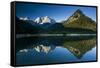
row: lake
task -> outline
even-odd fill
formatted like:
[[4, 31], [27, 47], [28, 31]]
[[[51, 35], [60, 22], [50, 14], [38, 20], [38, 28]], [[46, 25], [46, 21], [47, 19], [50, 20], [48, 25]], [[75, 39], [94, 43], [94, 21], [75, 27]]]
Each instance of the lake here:
[[26, 37], [16, 38], [16, 65], [30, 65], [34, 64], [32, 65], [41, 64], [45, 64], [62, 63], [74, 62], [87, 61], [96, 61], [96, 36], [94, 35], [84, 35], [76, 36], [78, 35], [73, 36], [74, 35], [70, 36], [30, 36]]

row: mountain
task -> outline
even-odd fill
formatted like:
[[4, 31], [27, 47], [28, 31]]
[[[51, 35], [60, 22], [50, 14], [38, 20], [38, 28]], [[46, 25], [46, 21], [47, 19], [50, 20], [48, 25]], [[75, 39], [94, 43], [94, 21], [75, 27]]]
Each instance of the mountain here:
[[40, 33], [44, 34], [42, 33], [55, 34], [60, 34], [58, 33], [67, 34], [75, 34], [73, 33], [78, 34], [88, 34], [88, 33], [92, 34], [96, 33], [96, 22], [94, 21], [83, 13], [80, 9], [79, 9], [75, 11], [67, 20], [63, 21], [60, 23], [57, 22], [53, 19], [47, 16], [42, 17], [38, 17], [34, 20], [32, 20], [27, 17], [22, 17], [24, 18], [20, 17], [21, 18], [16, 17], [16, 31], [17, 33], [21, 33], [36, 34], [42, 34]]
[[63, 22], [63, 26], [67, 28], [68, 27], [75, 28], [86, 29], [90, 29], [94, 31], [96, 31], [96, 22], [94, 21], [83, 13], [80, 9], [76, 10], [72, 15], [73, 16], [71, 16], [66, 20]]
[[39, 24], [52, 23], [50, 24], [57, 22], [55, 20], [47, 16], [43, 17], [38, 17], [33, 21]]
[[25, 21], [30, 19], [27, 17], [19, 17], [20, 20], [24, 20]]
[[42, 21], [41, 17], [37, 17], [34, 21], [34, 22], [39, 23], [43, 22]]
[[16, 33], [19, 34], [24, 34], [25, 33], [26, 34], [31, 33], [35, 33], [33, 34], [38, 33], [38, 30], [40, 30], [40, 28], [32, 24], [33, 22], [29, 20], [20, 20], [20, 18], [16, 17]]

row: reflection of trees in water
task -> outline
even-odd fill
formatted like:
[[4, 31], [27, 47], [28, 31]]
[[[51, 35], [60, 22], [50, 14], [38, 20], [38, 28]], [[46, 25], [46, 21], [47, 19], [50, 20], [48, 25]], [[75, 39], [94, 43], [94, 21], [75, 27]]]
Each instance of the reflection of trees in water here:
[[95, 37], [94, 39], [87, 40], [73, 41], [64, 41], [66, 42], [62, 45], [66, 48], [78, 58], [81, 58], [83, 55], [94, 47], [95, 47], [96, 41]]

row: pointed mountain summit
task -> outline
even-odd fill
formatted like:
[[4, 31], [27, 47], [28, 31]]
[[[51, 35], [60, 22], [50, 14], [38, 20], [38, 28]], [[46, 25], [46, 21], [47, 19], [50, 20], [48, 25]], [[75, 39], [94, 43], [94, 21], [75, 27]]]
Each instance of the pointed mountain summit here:
[[81, 10], [79, 9], [75, 11], [72, 15], [72, 16], [69, 17], [67, 21], [68, 23], [76, 20], [82, 16], [85, 16]]
[[57, 22], [55, 20], [47, 16], [45, 16], [44, 18], [43, 16], [43, 21], [41, 22], [46, 23], [52, 23]]
[[64, 27], [78, 28], [89, 29], [94, 30], [92, 31], [96, 31], [96, 22], [94, 21], [83, 13], [80, 9], [76, 10], [68, 19], [69, 20], [65, 20], [63, 23]]
[[74, 14], [78, 13], [79, 14], [83, 14], [83, 12], [79, 9], [78, 8]]

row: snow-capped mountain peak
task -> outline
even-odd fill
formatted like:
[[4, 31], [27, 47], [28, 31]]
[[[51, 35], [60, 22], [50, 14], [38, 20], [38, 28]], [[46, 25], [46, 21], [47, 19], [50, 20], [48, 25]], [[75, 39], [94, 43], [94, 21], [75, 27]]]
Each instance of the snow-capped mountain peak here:
[[57, 22], [53, 19], [47, 16], [43, 17], [38, 17], [33, 21], [39, 24], [49, 23], [53, 23]]
[[23, 20], [29, 20], [28, 17], [21, 17], [18, 19]]
[[37, 17], [34, 21], [34, 22], [39, 23], [43, 22], [42, 21], [41, 17]]

